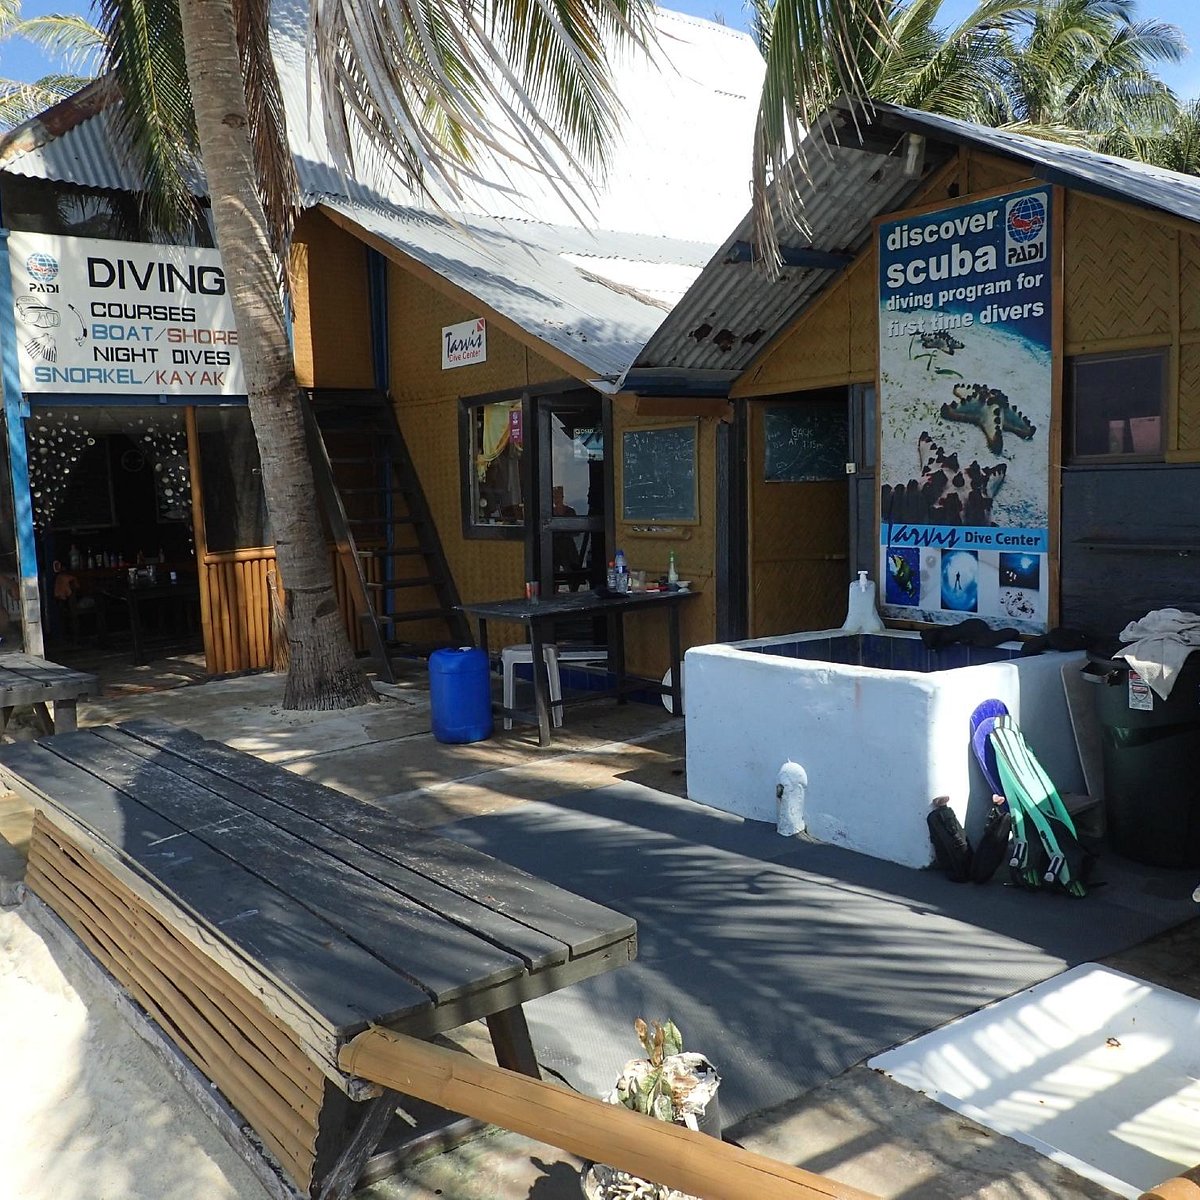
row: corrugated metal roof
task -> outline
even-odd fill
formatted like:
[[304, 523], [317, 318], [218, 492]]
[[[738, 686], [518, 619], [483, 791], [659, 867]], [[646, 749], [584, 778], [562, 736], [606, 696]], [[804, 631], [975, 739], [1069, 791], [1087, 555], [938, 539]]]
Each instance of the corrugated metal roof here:
[[537, 338], [562, 351], [600, 378], [614, 379], [622, 373], [665, 315], [662, 307], [633, 287], [603, 278], [607, 262], [671, 265], [698, 275], [711, 247], [672, 239], [621, 233], [593, 234], [578, 228], [460, 214], [452, 220], [417, 208], [372, 208], [330, 198], [322, 206], [433, 270]]
[[[825, 116], [821, 128], [839, 124], [841, 145], [828, 147], [822, 135], [811, 133], [799, 152], [810, 168], [798, 189], [808, 228], [804, 237], [778, 217], [775, 228], [782, 246], [854, 254], [870, 239], [873, 218], [904, 206], [921, 182], [904, 173], [904, 134], [913, 133], [925, 136], [925, 174], [944, 162], [956, 146], [969, 145], [1026, 163], [1042, 179], [1200, 222], [1200, 179], [1075, 147], [1066, 146], [880, 102], [859, 120], [865, 146], [860, 146], [843, 104]], [[753, 219], [748, 213], [647, 344], [622, 382], [625, 391], [723, 394], [774, 336], [785, 330], [837, 275], [837, 269], [785, 268], [774, 281], [748, 261], [738, 261], [737, 248], [753, 241]]]

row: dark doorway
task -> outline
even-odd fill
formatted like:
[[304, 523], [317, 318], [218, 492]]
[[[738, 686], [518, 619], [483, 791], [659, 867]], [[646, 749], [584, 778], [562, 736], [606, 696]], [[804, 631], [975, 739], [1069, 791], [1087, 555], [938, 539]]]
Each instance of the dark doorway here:
[[533, 465], [534, 510], [526, 524], [534, 568], [529, 578], [538, 579], [543, 594], [586, 590], [603, 585], [608, 558], [606, 534], [609, 512], [605, 401], [594, 391], [583, 391], [534, 397], [538, 440]]

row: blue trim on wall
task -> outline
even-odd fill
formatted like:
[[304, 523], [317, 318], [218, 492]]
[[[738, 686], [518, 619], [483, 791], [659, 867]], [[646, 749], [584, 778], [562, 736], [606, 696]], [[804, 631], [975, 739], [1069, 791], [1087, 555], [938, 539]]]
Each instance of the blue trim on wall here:
[[367, 259], [367, 279], [373, 372], [376, 389], [386, 392], [390, 385], [390, 367], [388, 337], [388, 313], [387, 259], [372, 247], [365, 247]]
[[[23, 626], [28, 607], [37, 595], [37, 547], [34, 540], [34, 505], [29, 493], [29, 461], [25, 454], [25, 417], [30, 413], [20, 391], [20, 363], [17, 357], [17, 320], [12, 291], [12, 266], [8, 259], [8, 230], [1, 225], [5, 218], [0, 215], [0, 383], [4, 392], [5, 425], [8, 438], [8, 477], [12, 483], [13, 523], [17, 541], [17, 567], [20, 573]], [[41, 634], [35, 634], [32, 649], [41, 650]]]

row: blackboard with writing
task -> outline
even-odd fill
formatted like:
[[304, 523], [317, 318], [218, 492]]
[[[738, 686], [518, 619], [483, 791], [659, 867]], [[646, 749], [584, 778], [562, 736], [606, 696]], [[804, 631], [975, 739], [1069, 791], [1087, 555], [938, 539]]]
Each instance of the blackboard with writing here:
[[767, 407], [764, 412], [765, 476], [766, 482], [799, 482], [843, 479], [849, 452], [848, 408], [845, 400], [820, 400], [797, 405]]
[[696, 424], [628, 430], [622, 436], [623, 517], [627, 520], [692, 522], [697, 520], [696, 463], [697, 441]]

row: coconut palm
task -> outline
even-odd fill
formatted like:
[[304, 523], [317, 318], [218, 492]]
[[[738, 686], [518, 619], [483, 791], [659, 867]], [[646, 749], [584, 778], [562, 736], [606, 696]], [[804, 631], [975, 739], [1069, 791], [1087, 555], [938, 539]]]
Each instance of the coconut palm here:
[[[178, 169], [190, 146], [199, 149], [239, 333], [250, 411], [260, 449], [263, 484], [286, 594], [290, 663], [284, 703], [290, 708], [345, 707], [373, 698], [342, 627], [314, 492], [281, 294], [286, 243], [298, 195], [268, 39], [268, 3], [255, 0], [102, 0], [101, 17], [124, 98], [120, 119], [145, 173], [159, 222], [195, 210]], [[485, 4], [312, 0], [310, 36], [319, 87], [315, 97], [329, 143], [348, 169], [373, 155], [426, 191], [454, 198], [482, 146], [493, 160], [536, 164], [581, 195], [576, 179], [591, 177], [601, 163], [619, 111], [610, 86], [606, 55], [620, 43], [646, 44], [650, 0], [498, 0]]]
[[20, 0], [0, 0], [0, 41], [22, 38], [40, 46], [62, 60], [64, 66], [76, 69], [48, 74], [31, 83], [0, 78], [0, 133], [29, 119], [83, 87], [91, 77], [78, 72], [94, 65], [103, 48], [103, 39], [98, 29], [77, 15], [49, 15], [23, 20], [20, 15]]
[[[840, 93], [865, 96], [1060, 141], [1066, 141], [1169, 165], [1170, 155], [1183, 147], [1184, 124], [1173, 149], [1167, 134], [1179, 109], [1172, 93], [1153, 72], [1156, 64], [1177, 61], [1187, 50], [1178, 28], [1158, 21], [1134, 21], [1134, 0], [982, 0], [957, 27], [939, 25], [940, 0], [755, 0], [755, 31], [766, 60], [766, 76], [756, 132], [754, 174], [756, 232], [768, 266], [775, 255], [773, 205], [803, 228], [803, 216], [792, 198], [808, 164], [794, 156], [814, 118]], [[805, 17], [826, 21], [832, 31], [824, 36], [802, 22]]]
[[1178, 62], [1188, 50], [1179, 28], [1161, 21], [1134, 21], [1135, 0], [1041, 0], [1016, 7], [1006, 18], [1007, 44], [1003, 51], [1005, 84], [1000, 102], [984, 117], [989, 123], [1051, 140], [1072, 142], [1131, 157], [1153, 152], [1155, 137], [1175, 119], [1179, 106], [1172, 92], [1154, 72], [1158, 64]]

